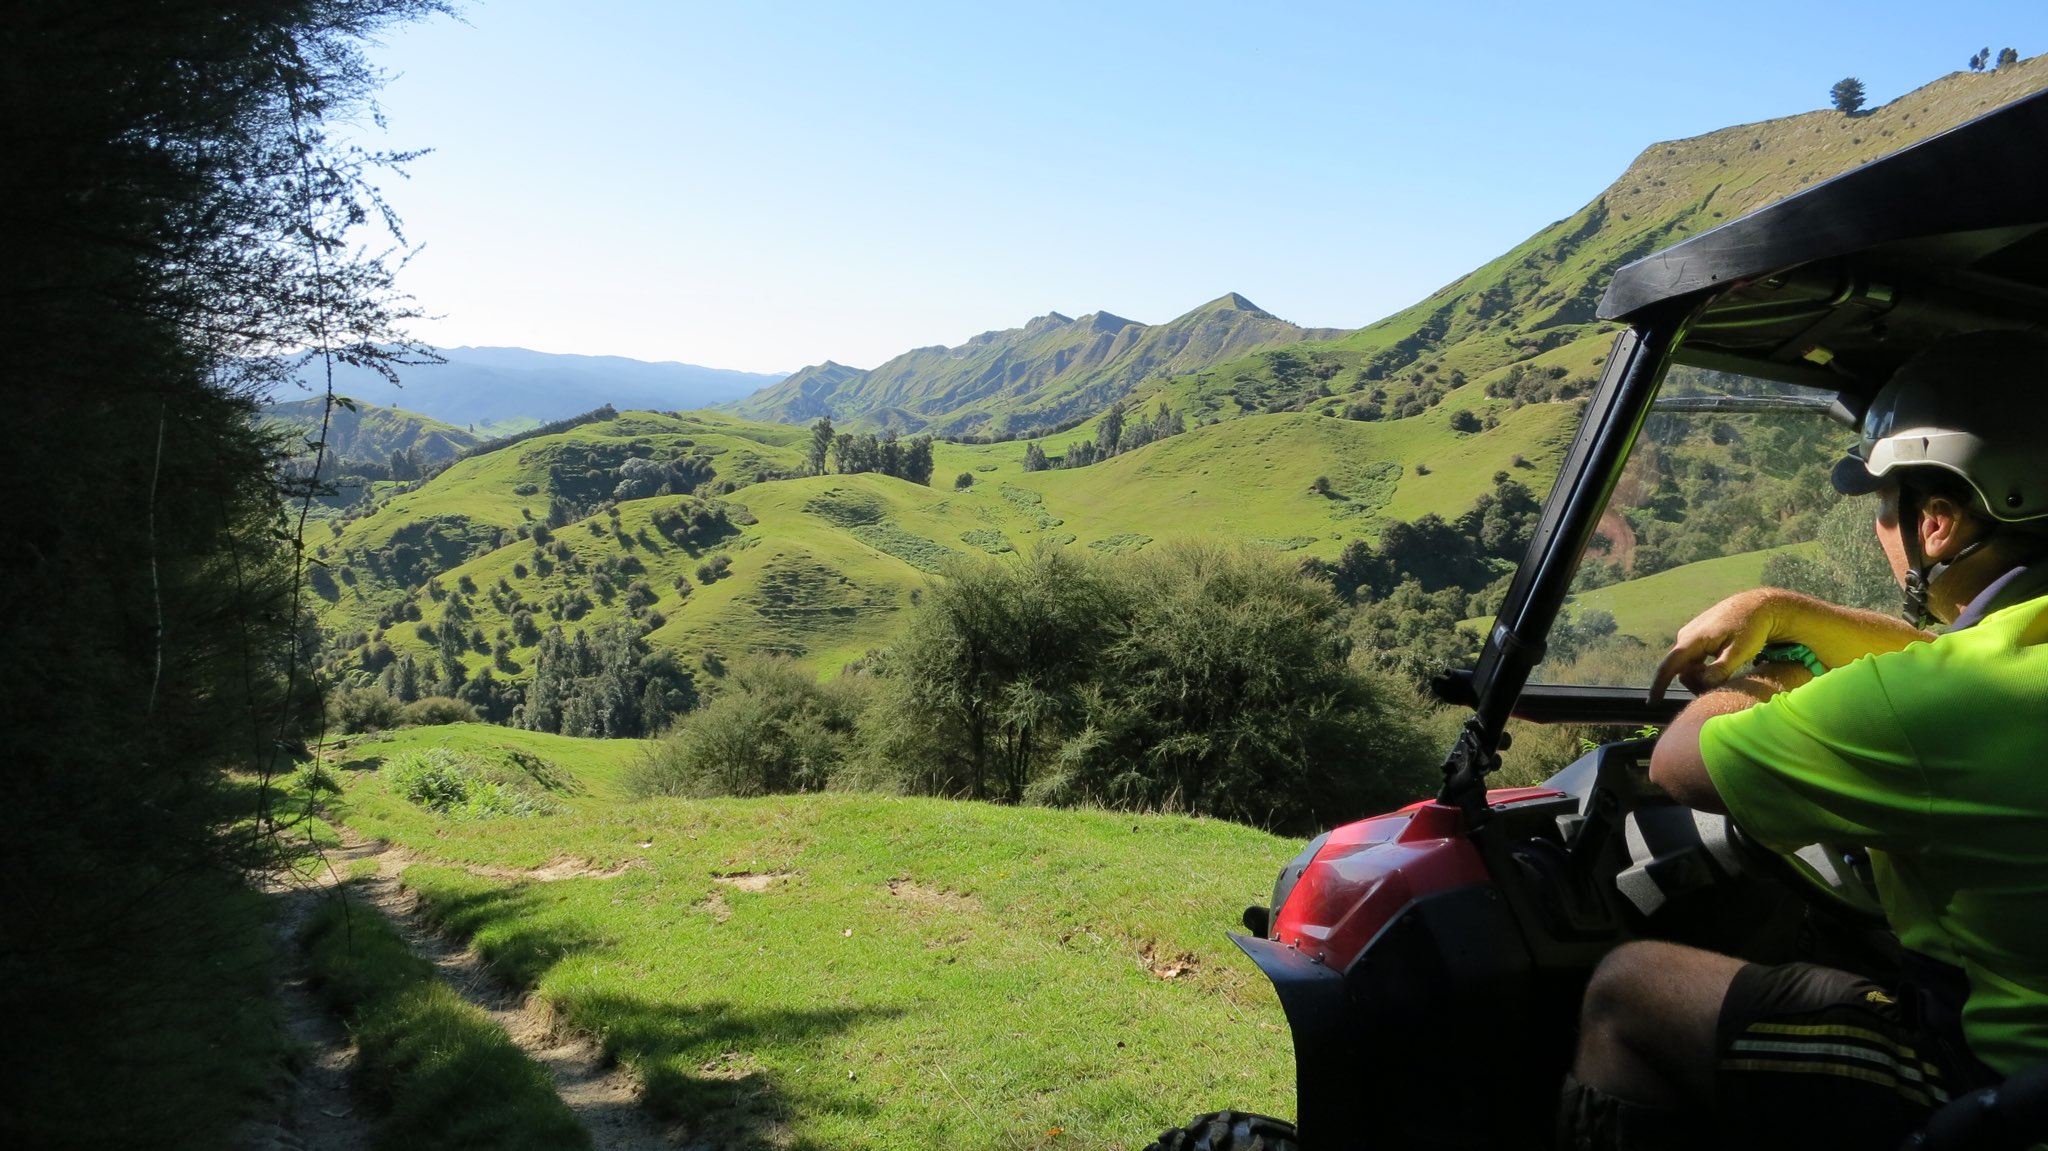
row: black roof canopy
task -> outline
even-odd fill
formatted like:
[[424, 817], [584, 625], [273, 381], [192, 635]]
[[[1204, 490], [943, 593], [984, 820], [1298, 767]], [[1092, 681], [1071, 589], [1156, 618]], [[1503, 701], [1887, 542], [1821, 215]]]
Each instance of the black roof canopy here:
[[1600, 318], [1632, 322], [1647, 314], [1690, 305], [1694, 313], [1672, 357], [1680, 362], [1866, 395], [1919, 347], [1951, 332], [1985, 328], [2048, 327], [2048, 93], [2042, 91], [1623, 267], [1615, 274], [1599, 310]]

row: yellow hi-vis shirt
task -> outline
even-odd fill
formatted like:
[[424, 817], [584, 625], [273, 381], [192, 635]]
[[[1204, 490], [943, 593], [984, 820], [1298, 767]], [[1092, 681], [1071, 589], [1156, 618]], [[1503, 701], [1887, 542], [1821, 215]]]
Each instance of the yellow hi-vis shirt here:
[[2048, 596], [1993, 611], [1972, 626], [1896, 652], [1867, 656], [1745, 710], [1711, 719], [1700, 730], [1701, 751], [1708, 773], [1735, 821], [1765, 846], [1788, 851], [1813, 843], [1855, 844], [1870, 849], [1879, 895], [1892, 928], [1906, 947], [1963, 969], [1970, 985], [1962, 1025], [1973, 1054], [2003, 1075], [2048, 1060]]

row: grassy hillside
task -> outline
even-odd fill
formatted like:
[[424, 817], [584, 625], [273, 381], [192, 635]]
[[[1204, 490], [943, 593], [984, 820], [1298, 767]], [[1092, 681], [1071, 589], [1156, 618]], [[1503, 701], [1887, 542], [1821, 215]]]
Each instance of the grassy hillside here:
[[[721, 484], [765, 471], [797, 470], [803, 429], [747, 423], [723, 416], [630, 414], [469, 459], [341, 531], [325, 548], [334, 577], [323, 620], [350, 651], [339, 669], [363, 668], [374, 643], [425, 661], [436, 652], [435, 626], [457, 609], [465, 632], [485, 639], [464, 654], [466, 667], [518, 681], [530, 672], [537, 631], [518, 628], [522, 611], [541, 633], [554, 624], [592, 629], [631, 613], [652, 626], [647, 641], [696, 665], [759, 650], [793, 655], [827, 674], [892, 639], [916, 590], [956, 560], [1056, 543], [1115, 553], [1182, 536], [1226, 537], [1305, 556], [1335, 557], [1349, 539], [1376, 539], [1387, 521], [1463, 510], [1506, 469], [1539, 491], [1554, 474], [1576, 420], [1575, 404], [1533, 404], [1514, 410], [1488, 400], [1499, 426], [1470, 434], [1451, 430], [1449, 406], [1409, 419], [1368, 424], [1294, 412], [1209, 424], [1086, 468], [1025, 472], [1021, 444], [937, 444], [932, 487], [871, 473], [772, 479], [721, 496], [735, 521], [731, 533], [682, 547], [668, 540], [658, 520], [687, 501], [674, 496], [635, 500], [558, 526], [537, 543], [533, 526], [546, 518], [549, 462], [623, 443], [645, 443], [651, 451], [709, 451]], [[393, 578], [409, 562], [435, 573], [432, 581]], [[723, 557], [724, 573], [707, 580], [705, 568]], [[961, 472], [975, 482], [956, 491]]]
[[584, 491], [605, 466], [633, 456], [675, 456], [702, 461], [704, 487], [745, 486], [763, 476], [798, 470], [807, 433], [798, 428], [745, 423], [717, 413], [629, 413], [458, 461], [427, 482], [386, 498], [374, 511], [345, 525], [336, 524], [314, 550], [330, 579], [316, 579], [315, 588], [323, 600], [322, 621], [332, 631], [355, 634], [398, 621], [406, 605], [417, 601], [428, 576], [449, 573], [469, 560], [525, 542], [537, 525], [546, 524], [554, 496], [587, 497], [592, 504], [610, 495], [610, 484]]
[[1828, 110], [1728, 128], [1702, 136], [1650, 145], [1599, 197], [1500, 256], [1405, 309], [1340, 339], [1287, 349], [1309, 372], [1275, 364], [1271, 352], [1219, 365], [1202, 376], [1200, 390], [1224, 397], [1214, 408], [1228, 416], [1238, 395], [1255, 395], [1268, 406], [1316, 407], [1330, 402], [1316, 392], [1327, 389], [1344, 405], [1383, 390], [1394, 400], [1415, 391], [1440, 394], [1471, 386], [1500, 386], [1515, 369], [1562, 368], [1561, 380], [1592, 379], [1612, 328], [1594, 320], [1594, 310], [1617, 267], [1934, 134], [2048, 85], [2048, 58], [2037, 57], [1987, 73], [1951, 73], [1886, 105], [1851, 117]]
[[469, 821], [440, 818], [392, 793], [389, 763], [410, 751], [490, 742], [506, 732], [455, 727], [424, 730], [348, 750], [344, 819], [359, 832], [419, 854], [404, 876], [433, 916], [470, 939], [501, 974], [534, 990], [566, 1027], [592, 1034], [644, 1084], [642, 1104], [688, 1124], [687, 1139], [708, 1145], [909, 1148], [1135, 1147], [1190, 1114], [1224, 1104], [1292, 1115], [1292, 1059], [1282, 1015], [1265, 978], [1226, 941], [1240, 907], [1265, 898], [1276, 870], [1298, 845], [1242, 826], [1179, 817], [996, 807], [952, 801], [833, 795], [713, 802], [609, 800], [597, 759], [617, 760], [609, 745], [584, 755], [569, 740], [548, 744], [540, 770], [571, 800], [558, 815]]

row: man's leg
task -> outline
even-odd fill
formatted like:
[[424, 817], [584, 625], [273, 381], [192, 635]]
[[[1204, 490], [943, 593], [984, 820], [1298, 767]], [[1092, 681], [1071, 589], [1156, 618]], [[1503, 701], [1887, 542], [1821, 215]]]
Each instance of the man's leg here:
[[1744, 961], [1715, 953], [1660, 941], [1637, 941], [1615, 949], [1598, 966], [1588, 986], [1581, 1013], [1581, 1030], [1574, 1072], [1581, 1083], [1612, 1096], [1642, 1105], [1662, 1107], [1712, 1106], [1717, 1027], [1723, 998]]
[[1627, 944], [1610, 953], [1595, 971], [1583, 1003], [1577, 1060], [1566, 1085], [1559, 1118], [1559, 1145], [1568, 1148], [1622, 1148], [1637, 1151], [1708, 1146], [1712, 1135], [1700, 1126], [1713, 1104], [1718, 1023], [1723, 999], [1743, 961], [1675, 944], [1646, 941]]

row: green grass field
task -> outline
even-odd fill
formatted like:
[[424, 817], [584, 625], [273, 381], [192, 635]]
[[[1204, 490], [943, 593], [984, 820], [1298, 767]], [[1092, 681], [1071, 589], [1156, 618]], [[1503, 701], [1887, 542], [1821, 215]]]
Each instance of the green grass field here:
[[[422, 856], [404, 875], [431, 913], [642, 1077], [648, 1106], [686, 1123], [694, 1138], [753, 1146], [916, 1148], [1140, 1147], [1162, 1128], [1221, 1105], [1292, 1114], [1292, 1054], [1283, 1018], [1265, 978], [1224, 939], [1244, 905], [1266, 899], [1274, 873], [1299, 845], [1237, 825], [1179, 817], [1009, 808], [952, 801], [832, 794], [740, 801], [618, 800], [612, 787], [636, 748], [457, 726], [413, 731], [346, 751], [346, 823]], [[498, 742], [549, 757], [552, 769], [578, 778], [567, 813], [526, 819], [444, 821], [390, 794], [373, 766], [381, 757], [424, 746], [477, 747]]]
[[1605, 610], [1615, 617], [1619, 634], [1635, 636], [1654, 648], [1668, 647], [1680, 627], [1718, 600], [1739, 591], [1759, 586], [1765, 564], [1776, 553], [1806, 549], [1813, 545], [1792, 545], [1787, 547], [1739, 554], [1687, 565], [1627, 582], [1580, 593], [1570, 601], [1578, 611]]

